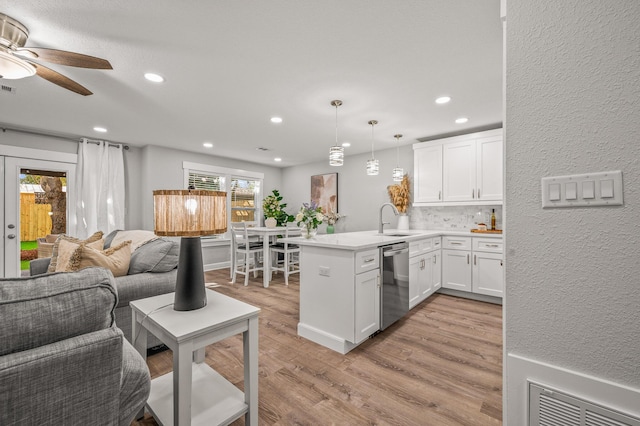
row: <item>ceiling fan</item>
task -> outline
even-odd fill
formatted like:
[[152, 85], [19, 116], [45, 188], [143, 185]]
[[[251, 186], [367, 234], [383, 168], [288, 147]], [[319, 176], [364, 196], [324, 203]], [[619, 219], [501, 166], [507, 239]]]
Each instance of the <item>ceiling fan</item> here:
[[18, 79], [35, 75], [64, 88], [85, 96], [93, 94], [88, 89], [71, 79], [57, 72], [34, 61], [42, 61], [83, 68], [100, 69], [113, 69], [108, 60], [82, 54], [54, 49], [32, 47], [24, 48], [29, 34], [28, 29], [18, 21], [0, 12], [0, 78], [11, 79]]

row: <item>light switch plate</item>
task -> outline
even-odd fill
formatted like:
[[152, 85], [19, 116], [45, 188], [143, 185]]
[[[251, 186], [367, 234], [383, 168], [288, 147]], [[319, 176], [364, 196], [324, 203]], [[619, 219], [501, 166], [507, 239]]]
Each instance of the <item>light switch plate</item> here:
[[623, 184], [621, 171], [602, 172], [541, 178], [542, 192], [542, 208], [550, 208], [600, 206], [614, 206], [623, 204]]

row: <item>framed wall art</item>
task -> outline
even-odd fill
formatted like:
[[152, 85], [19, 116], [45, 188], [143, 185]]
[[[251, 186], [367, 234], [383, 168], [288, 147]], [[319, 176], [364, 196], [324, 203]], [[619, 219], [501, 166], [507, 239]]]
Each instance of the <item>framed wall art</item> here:
[[328, 174], [315, 175], [311, 176], [311, 201], [321, 207], [323, 213], [331, 212], [338, 213], [338, 173], [330, 173]]

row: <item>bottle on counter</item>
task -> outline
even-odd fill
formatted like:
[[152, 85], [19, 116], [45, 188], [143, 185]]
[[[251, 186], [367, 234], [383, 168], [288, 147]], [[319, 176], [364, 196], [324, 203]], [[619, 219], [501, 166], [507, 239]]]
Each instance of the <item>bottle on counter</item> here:
[[492, 209], [491, 222], [491, 230], [496, 230], [496, 222], [495, 209]]

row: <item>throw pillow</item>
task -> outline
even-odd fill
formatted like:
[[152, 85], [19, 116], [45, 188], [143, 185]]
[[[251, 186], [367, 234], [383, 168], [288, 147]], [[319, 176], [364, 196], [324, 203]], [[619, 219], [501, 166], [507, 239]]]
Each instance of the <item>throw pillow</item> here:
[[154, 232], [146, 230], [119, 230], [112, 239], [108, 247], [114, 246], [119, 244], [130, 239], [131, 243], [131, 251], [132, 253], [138, 248], [144, 244], [151, 241], [158, 239], [159, 237], [154, 234]]
[[130, 250], [131, 241], [125, 241], [116, 246], [111, 247], [105, 250], [96, 249], [91, 247], [87, 244], [80, 244], [73, 254], [69, 265], [70, 271], [75, 271], [94, 266], [106, 268], [110, 270], [115, 278], [116, 277], [127, 275], [131, 256], [131, 248]]
[[155, 240], [147, 242], [132, 253], [129, 268], [128, 275], [149, 272], [159, 273], [171, 271], [177, 267], [179, 255], [179, 242], [161, 238]]
[[[49, 265], [48, 272], [56, 272], [59, 254], [59, 246], [61, 241], [73, 242], [76, 246], [82, 243], [96, 243], [91, 246], [101, 249], [103, 248], [103, 239], [102, 241], [103, 231], [98, 231], [92, 235], [84, 241], [77, 238], [72, 237], [65, 235], [60, 235], [56, 240], [53, 246], [51, 260]], [[66, 269], [66, 264], [61, 267]], [[66, 260], [68, 263], [68, 258]]]

